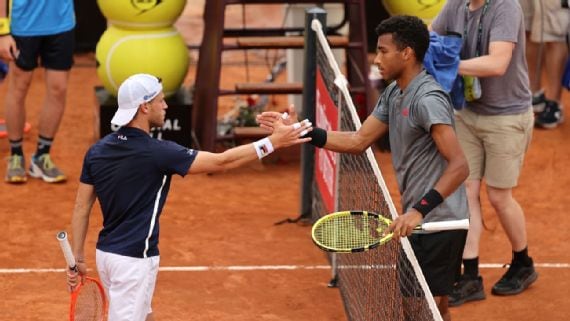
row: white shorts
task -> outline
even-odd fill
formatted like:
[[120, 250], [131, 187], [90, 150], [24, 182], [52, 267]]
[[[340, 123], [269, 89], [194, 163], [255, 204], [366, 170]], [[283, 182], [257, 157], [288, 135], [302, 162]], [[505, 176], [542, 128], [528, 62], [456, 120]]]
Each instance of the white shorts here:
[[109, 302], [108, 321], [144, 321], [147, 315], [152, 312], [151, 304], [157, 276], [159, 264], [159, 256], [144, 258], [134, 258], [96, 250], [96, 263], [99, 277], [105, 288]]

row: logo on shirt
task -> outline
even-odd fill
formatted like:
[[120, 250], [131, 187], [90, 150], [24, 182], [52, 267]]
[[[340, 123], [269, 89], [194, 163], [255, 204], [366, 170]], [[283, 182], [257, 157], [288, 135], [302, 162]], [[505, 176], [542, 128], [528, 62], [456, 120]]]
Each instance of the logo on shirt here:
[[408, 107], [404, 107], [402, 110], [401, 114], [403, 115], [401, 116], [408, 117], [409, 115], [409, 109]]
[[123, 135], [119, 135], [116, 137], [120, 140], [127, 141], [127, 136]]

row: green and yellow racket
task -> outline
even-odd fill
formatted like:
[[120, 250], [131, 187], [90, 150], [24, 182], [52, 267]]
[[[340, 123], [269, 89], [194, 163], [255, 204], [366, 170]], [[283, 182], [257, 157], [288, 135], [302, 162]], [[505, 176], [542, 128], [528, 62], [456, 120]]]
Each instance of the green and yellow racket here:
[[[343, 211], [329, 214], [320, 218], [312, 227], [312, 236], [313, 240], [318, 247], [326, 251], [343, 253], [360, 252], [369, 250], [384, 244], [392, 239], [393, 233], [388, 233], [388, 228], [392, 222], [390, 219], [376, 213], [364, 211]], [[416, 227], [414, 231], [440, 231], [449, 230], [468, 229], [469, 225], [468, 219], [460, 220], [425, 223]]]

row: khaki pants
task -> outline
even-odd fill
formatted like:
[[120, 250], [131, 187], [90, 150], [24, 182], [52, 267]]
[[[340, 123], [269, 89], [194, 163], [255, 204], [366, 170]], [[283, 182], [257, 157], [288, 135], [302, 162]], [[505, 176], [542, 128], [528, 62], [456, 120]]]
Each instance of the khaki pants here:
[[456, 131], [461, 146], [467, 158], [470, 170], [469, 179], [478, 180], [485, 178], [487, 185], [497, 188], [511, 188], [517, 185], [525, 154], [531, 142], [534, 119], [532, 108], [529, 107], [528, 112], [512, 115], [479, 115], [467, 109], [456, 112]]

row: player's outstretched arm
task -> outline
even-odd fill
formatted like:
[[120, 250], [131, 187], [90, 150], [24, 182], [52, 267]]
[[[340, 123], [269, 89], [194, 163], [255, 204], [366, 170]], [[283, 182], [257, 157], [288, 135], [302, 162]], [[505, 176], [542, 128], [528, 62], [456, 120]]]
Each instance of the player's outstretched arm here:
[[[356, 154], [362, 153], [378, 139], [388, 132], [388, 125], [373, 116], [369, 116], [364, 122], [358, 131], [351, 132], [345, 131], [328, 131], [322, 128], [316, 128], [307, 136], [312, 138], [311, 144], [321, 148], [337, 152]], [[284, 122], [294, 117], [289, 114], [270, 111], [271, 112], [264, 112], [256, 117], [260, 127], [273, 131], [275, 124]], [[289, 111], [295, 115], [293, 106], [291, 106]]]
[[197, 155], [188, 172], [190, 174], [218, 172], [242, 166], [254, 160], [263, 158], [275, 150], [302, 143], [309, 142], [312, 138], [300, 138], [312, 129], [312, 124], [307, 121], [286, 125], [281, 121], [277, 121], [274, 125], [273, 133], [269, 136], [251, 144], [243, 145], [227, 150], [222, 153], [213, 153], [201, 151]]

